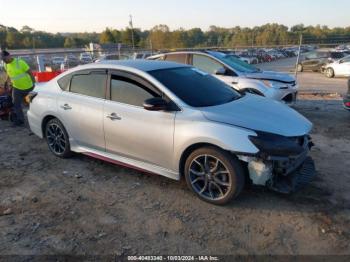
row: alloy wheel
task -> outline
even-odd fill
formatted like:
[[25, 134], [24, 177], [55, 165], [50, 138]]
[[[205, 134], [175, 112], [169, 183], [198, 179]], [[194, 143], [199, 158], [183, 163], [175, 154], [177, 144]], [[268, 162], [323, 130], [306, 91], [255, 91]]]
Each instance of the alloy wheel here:
[[194, 159], [191, 163], [189, 167], [189, 177], [192, 187], [197, 194], [206, 199], [211, 201], [223, 199], [229, 193], [231, 186], [230, 176], [228, 168], [224, 165], [222, 161], [216, 157], [211, 155], [200, 155]]
[[54, 123], [50, 123], [47, 127], [46, 132], [47, 141], [50, 148], [55, 154], [60, 155], [64, 153], [66, 149], [67, 143], [65, 135], [62, 129], [58, 124]]
[[328, 68], [327, 71], [327, 76], [328, 78], [332, 78], [333, 76], [333, 70], [330, 68]]

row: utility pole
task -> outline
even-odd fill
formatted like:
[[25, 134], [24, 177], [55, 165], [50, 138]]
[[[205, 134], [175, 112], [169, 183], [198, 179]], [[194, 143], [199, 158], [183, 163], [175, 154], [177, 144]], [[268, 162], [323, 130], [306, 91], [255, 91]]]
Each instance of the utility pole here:
[[130, 19], [129, 24], [131, 28], [132, 40], [132, 42], [133, 52], [135, 49], [134, 34], [133, 24], [132, 15], [130, 15]]
[[303, 38], [302, 32], [300, 35], [299, 49], [296, 63], [295, 70], [295, 76], [297, 79], [298, 67], [300, 59], [301, 49]]
[[152, 41], [150, 38], [149, 41], [151, 51], [151, 55], [153, 55], [153, 46]]

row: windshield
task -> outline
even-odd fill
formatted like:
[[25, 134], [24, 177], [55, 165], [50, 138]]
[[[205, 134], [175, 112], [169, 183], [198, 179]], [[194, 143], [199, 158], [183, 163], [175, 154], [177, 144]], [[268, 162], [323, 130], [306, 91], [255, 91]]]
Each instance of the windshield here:
[[260, 72], [260, 69], [257, 68], [243, 61], [236, 57], [236, 55], [228, 55], [217, 53], [219, 54], [213, 54], [215, 57], [225, 63], [233, 69], [240, 72], [245, 73], [255, 73]]
[[151, 75], [164, 85], [178, 97], [187, 104], [193, 107], [201, 107], [214, 106], [227, 103], [242, 97], [239, 93], [223, 82], [210, 75], [195, 68], [186, 67], [184, 68], [179, 68], [150, 71], [149, 74]]

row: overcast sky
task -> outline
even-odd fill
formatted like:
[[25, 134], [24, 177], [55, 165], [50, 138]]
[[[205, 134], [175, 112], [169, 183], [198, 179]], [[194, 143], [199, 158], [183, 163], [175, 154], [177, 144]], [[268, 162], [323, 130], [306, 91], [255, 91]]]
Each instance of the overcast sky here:
[[308, 25], [328, 25], [329, 27], [350, 26], [350, 0], [344, 0], [122, 0], [84, 0], [59, 0], [55, 1], [49, 0], [11, 0], [0, 0], [1, 13], [0, 18], [0, 24], [20, 29], [23, 25], [27, 25], [37, 30], [42, 30], [52, 32], [99, 32], [108, 27], [120, 29], [128, 26], [129, 14], [133, 15], [135, 28], [149, 29], [158, 24], [167, 24], [171, 29], [200, 27], [204, 30], [208, 29], [211, 24], [223, 27], [246, 26], [250, 27], [267, 23], [279, 23], [289, 26], [301, 23]]

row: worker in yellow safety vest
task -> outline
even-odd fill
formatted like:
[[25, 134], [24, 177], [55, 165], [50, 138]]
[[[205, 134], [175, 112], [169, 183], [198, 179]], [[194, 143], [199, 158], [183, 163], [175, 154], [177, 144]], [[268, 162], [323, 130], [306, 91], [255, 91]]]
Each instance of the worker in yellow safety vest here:
[[10, 53], [6, 51], [1, 51], [1, 58], [4, 62], [4, 68], [7, 75], [7, 79], [5, 85], [10, 81], [12, 86], [12, 96], [14, 107], [14, 126], [20, 126], [24, 125], [24, 116], [22, 107], [22, 103], [25, 97], [34, 89], [35, 85], [35, 79], [31, 71], [29, 66], [23, 59], [17, 58], [12, 57]]

